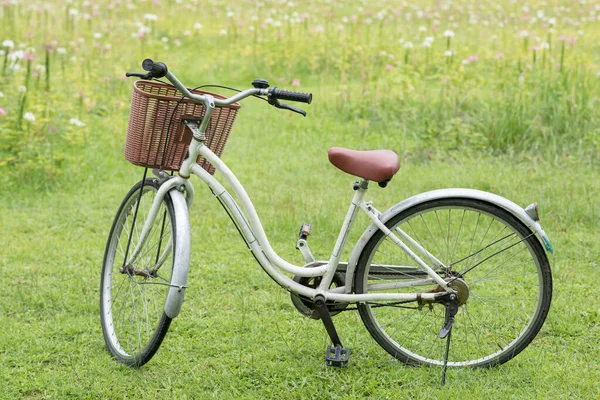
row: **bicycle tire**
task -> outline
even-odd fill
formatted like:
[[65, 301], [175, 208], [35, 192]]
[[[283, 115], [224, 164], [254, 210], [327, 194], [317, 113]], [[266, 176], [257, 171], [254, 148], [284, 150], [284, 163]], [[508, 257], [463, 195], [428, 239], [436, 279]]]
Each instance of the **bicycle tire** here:
[[[151, 178], [139, 182], [133, 186], [123, 200], [116, 215], [108, 238], [103, 261], [100, 296], [100, 308], [102, 329], [105, 342], [110, 354], [118, 361], [129, 366], [140, 367], [152, 358], [160, 346], [173, 320], [164, 313], [164, 305], [171, 281], [176, 245], [175, 213], [172, 200], [169, 194], [165, 195], [151, 231], [139, 255], [132, 264], [125, 266], [125, 253], [129, 259], [134, 251], [147, 215], [159, 185], [158, 179]], [[172, 247], [168, 251], [169, 241]]]
[[[549, 310], [552, 296], [552, 276], [547, 256], [539, 241], [525, 224], [509, 212], [499, 206], [479, 200], [466, 198], [447, 198], [423, 202], [401, 211], [387, 221], [386, 226], [392, 230], [399, 227], [451, 269], [439, 274], [447, 280], [461, 280], [468, 289], [468, 299], [460, 306], [453, 326], [448, 366], [489, 367], [508, 361], [525, 349], [541, 329]], [[439, 339], [439, 331], [445, 321], [445, 306], [441, 304], [396, 304], [392, 307], [359, 302], [358, 307], [361, 318], [367, 329], [378, 344], [394, 357], [410, 365], [443, 365], [446, 340]], [[379, 230], [372, 236], [359, 257], [354, 283], [355, 293], [368, 293], [370, 283], [383, 283], [387, 278], [380, 271], [392, 265], [414, 262]], [[437, 285], [433, 283], [427, 286], [396, 288], [393, 291], [409, 293], [435, 291]], [[425, 278], [423, 273], [404, 273], [400, 278], [408, 282]], [[368, 277], [372, 266], [374, 273]]]

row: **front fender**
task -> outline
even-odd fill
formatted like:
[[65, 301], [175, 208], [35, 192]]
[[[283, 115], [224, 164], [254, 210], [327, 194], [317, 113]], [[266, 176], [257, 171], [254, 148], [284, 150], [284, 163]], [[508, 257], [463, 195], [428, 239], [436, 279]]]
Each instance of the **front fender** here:
[[[494, 204], [510, 212], [532, 230], [536, 232], [548, 252], [553, 253], [553, 249], [548, 237], [538, 222], [534, 220], [526, 213], [524, 209], [513, 202], [500, 196], [484, 191], [469, 189], [454, 188], [452, 189], [440, 189], [422, 193], [411, 197], [398, 203], [387, 210], [378, 217], [384, 224], [393, 216], [417, 204], [428, 201], [446, 198], [466, 198], [479, 200]], [[349, 294], [353, 289], [354, 274], [359, 257], [368, 242], [378, 229], [372, 222], [361, 236], [355, 246], [351, 254], [346, 272], [345, 288]]]
[[183, 194], [176, 190], [170, 190], [170, 195], [173, 203], [175, 218], [175, 237], [174, 261], [171, 283], [165, 304], [164, 309], [165, 314], [170, 318], [174, 318], [179, 314], [183, 300], [187, 283], [190, 259], [190, 224], [187, 204]]

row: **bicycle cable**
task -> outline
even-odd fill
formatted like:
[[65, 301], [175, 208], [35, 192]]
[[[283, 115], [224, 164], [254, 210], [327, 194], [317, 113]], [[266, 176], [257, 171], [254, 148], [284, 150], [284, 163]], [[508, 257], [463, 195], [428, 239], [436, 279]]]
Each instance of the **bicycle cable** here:
[[[167, 127], [167, 135], [163, 147], [163, 151], [161, 161], [161, 170], [164, 165], [164, 158], [166, 154], [166, 150], [169, 137], [174, 116], [179, 106], [186, 97], [182, 96], [178, 101], [174, 108], [170, 118], [169, 123]], [[210, 87], [214, 87], [219, 88], [226, 89], [238, 92], [238, 93], [243, 91], [238, 89], [222, 85], [212, 84], [204, 84], [191, 89], [192, 92], [199, 89]], [[159, 79], [152, 79], [157, 82], [173, 87], [176, 87], [170, 83], [166, 82]], [[268, 102], [268, 100], [258, 95], [253, 95], [251, 96]], [[208, 161], [204, 159], [203, 164]], [[206, 165], [202, 165], [203, 169]], [[208, 144], [210, 147], [210, 142]]]

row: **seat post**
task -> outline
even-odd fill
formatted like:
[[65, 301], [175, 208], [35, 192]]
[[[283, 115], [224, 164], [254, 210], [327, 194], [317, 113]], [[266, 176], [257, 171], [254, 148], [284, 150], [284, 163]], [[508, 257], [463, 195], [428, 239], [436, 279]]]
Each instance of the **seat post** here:
[[355, 182], [353, 186], [354, 192], [353, 198], [349, 206], [348, 210], [332, 253], [328, 262], [329, 267], [328, 270], [323, 277], [319, 286], [319, 289], [325, 291], [329, 288], [334, 276], [344, 248], [346, 244], [354, 221], [368, 189], [369, 181], [364, 179], [359, 182]]

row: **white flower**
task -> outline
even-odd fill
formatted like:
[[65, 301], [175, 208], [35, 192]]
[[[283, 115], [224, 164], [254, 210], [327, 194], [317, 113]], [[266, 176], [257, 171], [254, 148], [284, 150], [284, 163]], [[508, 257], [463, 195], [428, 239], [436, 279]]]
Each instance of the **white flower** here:
[[157, 15], [153, 14], [145, 14], [143, 18], [146, 20], [151, 21], [157, 21], [158, 17]]
[[166, 37], [162, 37], [161, 40], [162, 42], [167, 43], [168, 43], [169, 39], [169, 38]]
[[444, 56], [449, 57], [451, 57], [453, 54], [453, 52], [449, 50], [448, 50], [444, 52]]
[[430, 42], [430, 43], [434, 41], [434, 37], [430, 36], [424, 38], [425, 42]]
[[234, 14], [232, 11], [228, 11], [226, 15], [228, 19], [229, 18], [231, 18], [235, 15]]
[[79, 13], [80, 12], [76, 9], [73, 8], [69, 9], [69, 15], [73, 16], [77, 16]]
[[194, 25], [194, 29], [199, 30], [203, 28], [201, 27], [203, 27], [201, 23], [195, 23]]
[[27, 112], [23, 115], [23, 119], [28, 120], [26, 121], [31, 121], [31, 122], [35, 121], [35, 117], [33, 113], [29, 112]]
[[26, 53], [22, 50], [17, 50], [12, 53], [9, 54], [8, 57], [11, 62], [15, 62], [24, 58], [25, 54]]
[[66, 48], [62, 47], [60, 47], [56, 49], [57, 53], [57, 54], [62, 55], [66, 55], [67, 53], [67, 52]]
[[146, 26], [143, 24], [138, 22], [136, 25], [138, 28], [138, 33], [141, 34], [151, 33], [152, 29], [150, 27]]
[[443, 34], [444, 37], [454, 37], [455, 35], [453, 31], [451, 30], [446, 30]]
[[427, 48], [431, 47], [431, 42], [427, 41], [424, 41], [421, 45], [422, 47], [426, 47]]
[[4, 96], [3, 92], [0, 92], [0, 98], [3, 98]]
[[412, 42], [407, 42], [405, 43], [404, 44], [404, 48], [409, 49], [413, 48], [413, 46]]
[[14, 42], [11, 40], [5, 40], [2, 42], [2, 46], [5, 47], [10, 48], [14, 48]]
[[520, 36], [524, 38], [529, 36], [529, 32], [527, 30], [523, 30], [520, 32]]
[[550, 47], [549, 43], [545, 42], [542, 42], [540, 45], [540, 49], [549, 49]]
[[219, 32], [220, 35], [227, 35], [227, 30], [225, 29], [221, 29]]
[[69, 123], [78, 127], [82, 127], [86, 125], [86, 124], [80, 121], [76, 118], [71, 118], [69, 121]]
[[99, 39], [102, 38], [102, 34], [97, 32], [93, 34], [93, 36], [95, 39]]
[[27, 90], [28, 89], [24, 86], [19, 86], [17, 89], [18, 92], [21, 93], [25, 93]]
[[420, 26], [419, 29], [420, 32], [426, 32], [427, 28], [424, 26]]

